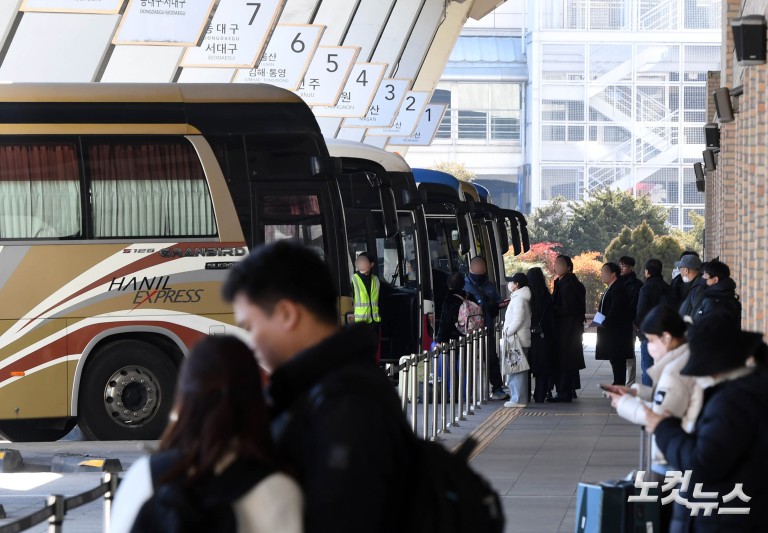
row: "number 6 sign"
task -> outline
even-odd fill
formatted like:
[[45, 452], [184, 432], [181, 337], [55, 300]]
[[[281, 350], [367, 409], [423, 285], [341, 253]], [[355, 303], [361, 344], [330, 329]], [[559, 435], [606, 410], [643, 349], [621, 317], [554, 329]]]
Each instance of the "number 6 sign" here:
[[234, 79], [234, 83], [267, 83], [293, 91], [297, 90], [318, 47], [326, 26], [322, 25], [278, 24], [275, 29], [267, 47], [261, 59], [254, 68], [238, 70]]

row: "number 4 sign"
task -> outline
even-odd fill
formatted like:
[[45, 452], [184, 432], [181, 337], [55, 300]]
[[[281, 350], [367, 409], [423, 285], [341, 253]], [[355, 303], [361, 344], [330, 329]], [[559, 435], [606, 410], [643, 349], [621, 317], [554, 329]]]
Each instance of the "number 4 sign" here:
[[361, 47], [339, 46], [320, 46], [311, 62], [309, 67], [299, 88], [296, 92], [309, 106], [335, 106], [340, 98], [342, 89], [348, 78]]
[[306, 72], [312, 58], [317, 50], [322, 35], [327, 26], [321, 25], [290, 25], [286, 24], [276, 26], [265, 52], [257, 66], [250, 69], [239, 69], [233, 82], [240, 83], [267, 83], [293, 91], [297, 89]]
[[401, 137], [391, 137], [388, 142], [388, 145], [395, 146], [426, 146], [430, 145], [436, 134], [447, 108], [446, 104], [428, 104], [412, 135]]
[[408, 136], [414, 131], [430, 97], [430, 92], [423, 92], [409, 91], [406, 95], [402, 103], [394, 124], [388, 128], [369, 128], [367, 134], [369, 136], [384, 136], [395, 137]]
[[372, 101], [383, 77], [387, 64], [383, 63], [359, 63], [354, 65], [350, 75], [342, 91], [341, 98], [336, 106], [317, 107], [313, 109], [316, 116], [348, 117], [363, 117], [368, 111]]

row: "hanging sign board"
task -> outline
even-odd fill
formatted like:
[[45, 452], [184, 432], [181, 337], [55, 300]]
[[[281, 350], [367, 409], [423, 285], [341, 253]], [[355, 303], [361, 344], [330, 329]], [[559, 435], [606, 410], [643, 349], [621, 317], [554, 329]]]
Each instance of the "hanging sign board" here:
[[319, 46], [296, 93], [310, 106], [335, 106], [340, 99], [341, 93], [360, 51], [360, 47], [342, 46]]
[[129, 0], [113, 40], [113, 44], [145, 44], [179, 46], [198, 46], [203, 32], [207, 26], [210, 15], [216, 0]]
[[383, 77], [387, 64], [383, 63], [357, 63], [353, 67], [350, 75], [343, 89], [339, 101], [336, 106], [315, 107], [313, 111], [316, 116], [347, 117], [363, 117], [368, 111]]
[[413, 133], [409, 136], [393, 137], [389, 139], [388, 144], [392, 146], [429, 146], [432, 142], [447, 109], [447, 104], [428, 104], [425, 109]]
[[429, 100], [430, 96], [430, 92], [424, 92], [408, 91], [402, 103], [394, 123], [390, 128], [370, 128], [367, 133], [368, 136], [378, 136], [403, 137], [411, 135], [414, 131], [420, 119]]
[[361, 118], [349, 118], [344, 121], [343, 127], [360, 128], [383, 127], [387, 127], [391, 126], [401, 105], [406, 93], [412, 82], [410, 79], [394, 79], [390, 78], [383, 80], [379, 86], [376, 94], [365, 116]]
[[119, 12], [125, 0], [24, 0], [19, 10], [29, 12], [52, 12], [75, 13], [116, 14]]
[[249, 69], [239, 69], [233, 82], [240, 83], [266, 83], [295, 91], [301, 82], [317, 49], [326, 26], [322, 25], [286, 25], [278, 24], [275, 29], [263, 55], [257, 66]]
[[257, 2], [238, 0], [221, 0], [210, 23], [200, 46], [187, 49], [181, 63], [181, 67], [228, 67], [251, 68], [255, 66], [263, 54], [266, 42], [278, 19], [286, 0], [261, 0]]

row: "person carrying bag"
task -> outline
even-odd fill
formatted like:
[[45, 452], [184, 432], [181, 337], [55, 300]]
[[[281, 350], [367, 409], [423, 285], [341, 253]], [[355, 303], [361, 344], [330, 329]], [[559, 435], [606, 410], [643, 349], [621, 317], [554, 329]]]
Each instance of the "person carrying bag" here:
[[505, 407], [524, 407], [529, 403], [528, 374], [530, 367], [527, 358], [527, 353], [531, 343], [531, 292], [528, 286], [528, 280], [526, 275], [522, 273], [516, 273], [512, 278], [508, 286], [512, 296], [506, 311], [502, 342], [503, 360], [503, 367], [502, 372], [506, 377], [507, 384], [510, 390], [510, 400], [505, 403]]

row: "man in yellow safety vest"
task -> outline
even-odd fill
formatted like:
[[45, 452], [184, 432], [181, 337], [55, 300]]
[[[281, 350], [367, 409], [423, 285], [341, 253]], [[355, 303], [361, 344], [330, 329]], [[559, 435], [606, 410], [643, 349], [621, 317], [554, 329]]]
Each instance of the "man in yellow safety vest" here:
[[379, 298], [381, 285], [377, 275], [373, 273], [374, 261], [374, 257], [369, 252], [362, 252], [357, 257], [355, 263], [356, 271], [352, 278], [354, 290], [354, 322], [377, 323], [381, 322], [379, 311]]

